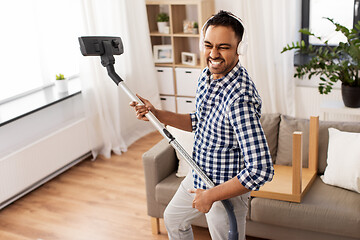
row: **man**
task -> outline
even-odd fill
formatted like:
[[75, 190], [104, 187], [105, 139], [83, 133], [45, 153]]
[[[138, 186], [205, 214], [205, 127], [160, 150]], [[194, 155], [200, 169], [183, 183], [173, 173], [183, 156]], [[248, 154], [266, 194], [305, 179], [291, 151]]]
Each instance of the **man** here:
[[164, 213], [165, 224], [170, 239], [193, 239], [191, 223], [198, 216], [205, 213], [212, 239], [227, 239], [229, 227], [227, 215], [220, 201], [228, 198], [232, 202], [238, 223], [239, 239], [245, 239], [245, 225], [247, 210], [247, 202], [251, 190], [258, 190], [261, 185], [272, 179], [273, 169], [269, 149], [260, 122], [261, 99], [245, 68], [240, 65], [238, 45], [242, 41], [244, 30], [241, 20], [230, 13], [221, 11], [206, 22], [202, 30], [204, 36], [201, 48], [207, 63], [207, 67], [203, 71], [199, 79], [196, 97], [196, 113], [180, 114], [155, 109], [148, 100], [140, 98], [146, 106], [138, 106], [136, 102], [131, 102], [130, 106], [135, 107], [138, 119], [147, 120], [144, 115], [150, 110], [163, 123], [183, 130], [195, 132], [195, 143], [193, 149], [193, 158], [202, 169], [217, 186], [207, 190], [203, 181], [193, 172], [186, 176]]

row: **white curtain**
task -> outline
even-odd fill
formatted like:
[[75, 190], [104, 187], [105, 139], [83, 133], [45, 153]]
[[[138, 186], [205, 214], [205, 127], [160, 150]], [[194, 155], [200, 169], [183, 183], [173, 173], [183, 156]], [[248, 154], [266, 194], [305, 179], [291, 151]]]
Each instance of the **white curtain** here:
[[[293, 61], [293, 53], [287, 52], [282, 54], [280, 53], [285, 45], [293, 41], [297, 40], [298, 19], [301, 15], [300, 0], [244, 0], [238, 2], [237, 6], [232, 6], [234, 13], [244, 20], [248, 34], [249, 46], [248, 51], [246, 56], [241, 58], [241, 61], [248, 70], [257, 87], [263, 101], [263, 112], [272, 113], [276, 112], [291, 115], [295, 115], [295, 82], [293, 79], [294, 68]], [[221, 3], [218, 7], [221, 9]]]
[[[121, 36], [124, 47], [124, 54], [115, 57], [115, 68], [118, 74], [122, 77], [129, 88], [135, 93], [137, 93], [147, 98], [156, 106], [160, 105], [155, 69], [153, 64], [146, 9], [144, 0], [82, 0], [82, 11], [85, 30], [85, 35], [89, 36], [93, 35], [102, 36]], [[133, 109], [129, 107], [130, 99], [112, 81], [108, 76], [106, 70], [101, 64], [100, 57], [81, 57], [80, 76], [82, 81], [85, 110], [88, 121], [91, 145], [93, 146], [93, 157], [101, 154], [108, 158], [111, 156], [111, 151], [118, 155], [127, 150], [127, 147], [137, 139], [154, 130], [151, 124], [137, 120]]]

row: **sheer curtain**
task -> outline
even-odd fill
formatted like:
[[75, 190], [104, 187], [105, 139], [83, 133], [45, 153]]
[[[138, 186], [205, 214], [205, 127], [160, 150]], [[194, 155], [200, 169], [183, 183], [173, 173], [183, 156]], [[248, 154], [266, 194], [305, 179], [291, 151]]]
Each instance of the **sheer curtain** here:
[[248, 70], [258, 89], [263, 101], [263, 112], [273, 113], [277, 112], [290, 115], [295, 115], [295, 82], [293, 78], [294, 67], [293, 62], [293, 55], [290, 53], [281, 54], [282, 48], [287, 44], [297, 40], [297, 16], [300, 17], [301, 11], [300, 1], [296, 0], [252, 0], [254, 1], [243, 0], [236, 5], [234, 12], [244, 20], [247, 29], [249, 44], [247, 55], [241, 59]]
[[[145, 0], [134, 0], [130, 1], [124, 0], [83, 0], [81, 5], [85, 30], [85, 35], [112, 36], [121, 36], [124, 46], [124, 54], [115, 57], [115, 68], [117, 72], [125, 81], [127, 85], [133, 92], [138, 93], [148, 99], [156, 106], [160, 105], [155, 69], [153, 64], [145, 4]], [[80, 74], [83, 87], [83, 92], [86, 117], [87, 115], [90, 137], [90, 141], [93, 147], [93, 156], [101, 154], [108, 158], [112, 151], [116, 154], [126, 151], [128, 146], [139, 138], [154, 130], [151, 124], [137, 120], [133, 109], [129, 107], [130, 100], [112, 81], [108, 76], [105, 68], [101, 65], [100, 57], [81, 57]]]

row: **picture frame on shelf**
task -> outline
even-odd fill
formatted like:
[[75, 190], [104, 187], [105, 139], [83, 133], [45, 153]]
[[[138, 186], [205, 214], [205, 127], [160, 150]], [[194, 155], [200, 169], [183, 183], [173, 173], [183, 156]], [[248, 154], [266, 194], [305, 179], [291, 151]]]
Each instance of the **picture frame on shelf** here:
[[197, 57], [195, 53], [185, 52], [181, 52], [181, 58], [182, 64], [186, 65], [190, 65], [195, 66], [197, 63]]
[[154, 45], [153, 48], [154, 58], [154, 62], [157, 63], [171, 63], [173, 62], [173, 58], [172, 45]]
[[183, 32], [186, 34], [198, 34], [198, 23], [196, 21], [184, 20], [183, 23]]

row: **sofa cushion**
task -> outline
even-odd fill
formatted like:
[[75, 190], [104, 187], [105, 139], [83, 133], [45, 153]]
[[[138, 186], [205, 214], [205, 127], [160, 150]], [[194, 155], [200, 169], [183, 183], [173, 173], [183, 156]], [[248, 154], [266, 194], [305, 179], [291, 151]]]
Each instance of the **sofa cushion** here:
[[355, 132], [359, 133], [360, 131], [360, 124], [357, 122], [342, 122], [324, 121], [320, 121], [319, 126], [319, 174], [323, 174], [327, 165], [327, 157], [328, 147], [329, 137], [328, 128], [332, 127], [337, 129], [341, 131], [351, 132]]
[[155, 198], [157, 202], [166, 205], [168, 204], [176, 192], [181, 182], [184, 178], [185, 177], [177, 177], [175, 173], [174, 171], [174, 173], [170, 175], [157, 184], [155, 190]]
[[[194, 132], [190, 132], [186, 131], [170, 126], [166, 126], [167, 129], [190, 156], [192, 156], [194, 141]], [[176, 150], [176, 155], [179, 160], [178, 169], [176, 175], [178, 177], [185, 177], [188, 173], [191, 168], [179, 151]]]
[[328, 149], [327, 166], [325, 170], [324, 175], [320, 177], [324, 183], [340, 187], [360, 193], [360, 150], [359, 146], [360, 140], [360, 133], [354, 133], [350, 132], [340, 131], [334, 128], [329, 128], [329, 140]]
[[272, 113], [274, 114], [262, 114], [260, 121], [264, 131], [267, 140], [271, 155], [273, 163], [275, 164], [278, 145], [278, 134], [280, 119], [280, 114], [276, 113]]
[[308, 152], [309, 146], [308, 148], [309, 130], [309, 119], [303, 119], [295, 118], [285, 115], [281, 115], [281, 119], [280, 123], [279, 132], [278, 147], [276, 159], [276, 164], [283, 165], [292, 166], [292, 137], [294, 131], [300, 131], [304, 134], [302, 136], [303, 146], [303, 167], [308, 167]]
[[251, 202], [251, 220], [263, 223], [292, 228], [329, 233], [336, 235], [352, 237], [356, 238], [360, 236], [360, 194], [340, 188], [331, 186], [324, 184], [318, 176], [312, 187], [302, 200], [301, 204], [275, 200], [270, 199], [254, 198]]

